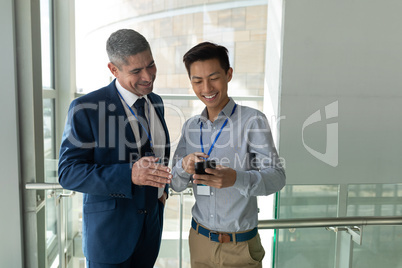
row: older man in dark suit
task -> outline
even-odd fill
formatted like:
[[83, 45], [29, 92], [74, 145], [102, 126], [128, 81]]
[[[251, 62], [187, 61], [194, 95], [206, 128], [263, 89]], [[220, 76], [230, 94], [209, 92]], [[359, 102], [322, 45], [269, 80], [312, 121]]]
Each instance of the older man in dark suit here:
[[134, 30], [123, 29], [112, 34], [107, 41], [107, 52], [110, 60], [108, 67], [116, 78], [107, 86], [74, 100], [71, 104], [61, 145], [59, 163], [59, 182], [64, 188], [84, 193], [83, 200], [83, 250], [87, 260], [87, 267], [153, 267], [159, 251], [161, 238], [164, 205], [167, 197], [167, 186], [171, 181], [170, 170], [167, 166], [170, 150], [170, 144], [168, 132], [164, 117], [164, 106], [161, 98], [152, 92], [157, 70], [149, 44], [143, 36]]

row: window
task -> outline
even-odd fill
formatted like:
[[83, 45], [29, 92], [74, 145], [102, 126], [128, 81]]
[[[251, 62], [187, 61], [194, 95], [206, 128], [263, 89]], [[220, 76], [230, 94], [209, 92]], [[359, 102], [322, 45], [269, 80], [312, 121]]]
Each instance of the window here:
[[[55, 136], [55, 107], [56, 99], [54, 75], [55, 75], [54, 66], [54, 56], [53, 13], [53, 0], [40, 0], [41, 43], [41, 55], [43, 99], [43, 128], [44, 150], [44, 171], [45, 175], [44, 182], [49, 183], [57, 183], [57, 164]], [[45, 233], [47, 266], [50, 267], [53, 263], [57, 263], [58, 246], [57, 235], [58, 237], [57, 221], [56, 194], [51, 190], [47, 190], [45, 196], [45, 224], [46, 228]]]

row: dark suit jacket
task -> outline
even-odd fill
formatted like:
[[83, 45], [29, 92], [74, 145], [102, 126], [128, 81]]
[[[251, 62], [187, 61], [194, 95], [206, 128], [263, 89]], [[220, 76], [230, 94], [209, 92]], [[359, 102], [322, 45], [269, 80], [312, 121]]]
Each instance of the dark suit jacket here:
[[[132, 185], [131, 176], [131, 165], [137, 158], [138, 153], [134, 135], [113, 81], [107, 86], [98, 90], [76, 99], [71, 103], [61, 145], [59, 161], [59, 181], [63, 188], [84, 193], [83, 198], [83, 250], [86, 257], [93, 262], [112, 263], [119, 263], [124, 261], [133, 253], [144, 224], [144, 217], [154, 217], [157, 224], [152, 227], [152, 231], [162, 233], [163, 206], [161, 202], [150, 200], [146, 197], [153, 187]], [[149, 93], [148, 98], [153, 103], [166, 135], [165, 164], [167, 165], [170, 152], [170, 144], [168, 132], [164, 117], [164, 109], [162, 99], [154, 93]]]

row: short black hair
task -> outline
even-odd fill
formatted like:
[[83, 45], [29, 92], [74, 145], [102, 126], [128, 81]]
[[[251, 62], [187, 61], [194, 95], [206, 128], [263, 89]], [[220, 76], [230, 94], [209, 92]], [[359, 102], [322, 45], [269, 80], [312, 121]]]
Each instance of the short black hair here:
[[190, 68], [191, 64], [197, 61], [203, 61], [213, 59], [218, 59], [223, 70], [227, 73], [230, 68], [229, 58], [228, 55], [228, 51], [226, 47], [209, 42], [202, 42], [190, 49], [183, 57], [183, 61], [187, 70], [189, 77], [190, 75]]

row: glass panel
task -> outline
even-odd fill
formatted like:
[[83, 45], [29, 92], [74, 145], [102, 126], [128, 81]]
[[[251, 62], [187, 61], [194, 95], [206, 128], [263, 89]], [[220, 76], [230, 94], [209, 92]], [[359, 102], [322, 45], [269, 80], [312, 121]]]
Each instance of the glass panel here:
[[155, 267], [179, 267], [179, 252], [180, 218], [180, 195], [174, 195], [169, 197], [168, 201], [170, 205], [166, 207], [165, 212], [164, 222], [162, 236], [162, 241], [159, 256]]
[[[272, 266], [273, 257], [271, 253], [273, 252], [275, 230], [271, 229], [260, 229], [259, 232], [262, 244], [266, 253], [262, 263], [264, 267], [268, 267]], [[259, 209], [258, 220], [270, 220], [274, 219], [275, 212], [274, 211], [274, 199], [276, 195], [272, 195], [268, 196], [259, 196], [257, 200], [258, 200], [258, 205]]]
[[402, 216], [402, 184], [360, 184], [358, 185], [350, 185], [348, 188], [348, 205], [347, 216]]
[[[54, 138], [55, 133], [54, 114], [55, 114], [54, 107], [54, 99], [43, 99], [43, 127], [44, 147], [45, 159], [56, 159], [55, 140], [55, 136]], [[57, 182], [57, 175], [54, 171], [53, 165], [50, 169], [51, 174], [49, 174], [49, 179], [56, 180]], [[46, 181], [49, 182], [54, 182], [52, 181]], [[45, 166], [45, 170], [47, 170], [46, 168]]]
[[46, 193], [45, 217], [46, 227], [46, 252], [48, 268], [52, 266], [50, 265], [55, 262], [57, 263], [58, 250], [57, 227], [57, 216], [56, 199], [56, 195], [55, 191], [51, 190], [47, 190]]
[[335, 252], [335, 246], [336, 236], [334, 232], [328, 231], [324, 228], [301, 228], [299, 229], [280, 230], [278, 233], [278, 242], [277, 250], [278, 254], [276, 260], [276, 267], [285, 268], [310, 268], [314, 267], [327, 268], [334, 268]]
[[[171, 194], [168, 200], [169, 204], [165, 210], [164, 226], [162, 236], [162, 240], [160, 252], [155, 267], [162, 268], [178, 267], [189, 268], [191, 267], [190, 262], [188, 239], [189, 232], [191, 225], [191, 209], [194, 203], [194, 199], [191, 188], [184, 191], [182, 196], [178, 193]], [[182, 248], [180, 249], [180, 231], [182, 236]], [[181, 267], [180, 264], [180, 251], [181, 249]], [[180, 220], [183, 228], [180, 230]]]
[[[69, 198], [63, 198], [64, 206], [64, 213], [66, 232], [66, 240], [65, 247], [68, 253], [66, 257], [67, 258], [66, 262], [70, 265], [66, 267], [77, 268], [85, 268], [85, 258], [82, 251], [82, 207], [83, 197], [82, 193], [77, 192]], [[69, 193], [71, 191], [64, 191]]]
[[[55, 131], [54, 126], [54, 99], [43, 99], [43, 126], [44, 148], [45, 174], [45, 182], [50, 183], [58, 183], [57, 174], [57, 165], [58, 165], [55, 154], [55, 150], [54, 135]], [[52, 190], [48, 190], [46, 193], [45, 214], [46, 230], [46, 249], [48, 267], [51, 267], [52, 263], [57, 262], [58, 249], [57, 232], [57, 221], [56, 192]]]
[[[46, 205], [46, 239], [48, 247], [51, 243], [53, 239], [54, 240], [57, 234], [57, 225], [56, 202], [56, 197], [55, 199], [56, 193], [52, 190], [48, 190], [47, 192]], [[47, 160], [46, 170], [48, 173], [56, 171], [56, 169], [51, 169], [53, 165], [57, 167], [57, 161], [53, 160]], [[46, 181], [47, 182], [53, 183], [57, 182], [57, 177], [55, 181], [54, 178], [49, 176]]]
[[[385, 268], [402, 267], [402, 260], [400, 252], [402, 251], [402, 226], [365, 226], [363, 230], [363, 241], [361, 246], [355, 244], [353, 252], [353, 267], [361, 268], [372, 267], [381, 267]], [[362, 184], [357, 185], [350, 185], [348, 188], [348, 216], [402, 216], [402, 184]]]
[[[276, 267], [334, 267], [334, 262], [337, 257], [335, 248], [337, 241], [335, 232], [327, 231], [323, 228], [296, 229], [282, 230], [277, 231], [277, 253], [275, 263]], [[353, 253], [352, 258], [353, 267], [369, 268], [382, 267], [402, 267], [402, 259], [399, 254], [402, 249], [401, 226], [363, 226], [362, 239], [362, 246], [352, 242]], [[279, 218], [336, 217], [337, 211], [337, 199], [338, 185], [306, 185], [302, 186], [294, 185], [288, 185], [281, 192]], [[359, 185], [348, 185], [347, 216], [402, 216], [402, 184], [357, 184]]]
[[190, 260], [190, 255], [188, 242], [189, 232], [191, 227], [191, 223], [192, 215], [191, 210], [195, 202], [195, 199], [193, 195], [185, 195], [184, 198], [184, 202], [183, 227], [182, 231], [183, 243], [182, 251], [183, 257], [182, 264], [183, 264], [182, 268], [190, 268], [191, 265]]
[[264, 90], [267, 5], [262, 1], [219, 1], [219, 3], [210, 3], [215, 1], [161, 1], [142, 1], [121, 1], [112, 6], [114, 12], [109, 12], [111, 5], [107, 2], [101, 2], [97, 3], [100, 10], [108, 10], [108, 12], [94, 12], [90, 14], [86, 11], [92, 8], [92, 3], [87, 1], [76, 1], [77, 87], [78, 92], [86, 93], [102, 87], [109, 83], [114, 78], [107, 67], [108, 60], [105, 49], [106, 40], [112, 32], [119, 28], [131, 28], [143, 33], [150, 43], [158, 70], [155, 86], [155, 91], [160, 94], [188, 94], [193, 95], [182, 59], [185, 52], [197, 43], [204, 41], [212, 41], [228, 47], [231, 64], [234, 69], [234, 75], [230, 85], [230, 94], [240, 96], [263, 96]]
[[[335, 254], [336, 236], [334, 232], [328, 231], [324, 228], [301, 228], [297, 229], [281, 230], [276, 231], [278, 243], [276, 248], [277, 252], [275, 263], [276, 267], [286, 268], [295, 267], [305, 268], [318, 267], [322, 268], [327, 267], [334, 268]], [[337, 217], [338, 185], [287, 185], [280, 193], [279, 219], [322, 217]]]
[[[353, 253], [353, 268], [375, 268], [379, 267], [384, 268], [391, 268], [402, 267], [402, 258], [401, 254], [402, 250], [402, 226], [365, 226], [363, 230], [363, 241], [361, 246], [354, 244]], [[399, 215], [402, 213], [399, 209]]]
[[280, 199], [279, 218], [283, 219], [300, 218], [323, 217], [337, 217], [338, 188], [338, 185], [287, 185], [280, 191]]
[[41, 28], [41, 45], [42, 67], [42, 80], [43, 88], [50, 89], [54, 88], [53, 77], [53, 54], [52, 31], [52, 9], [51, 0], [40, 0]]

